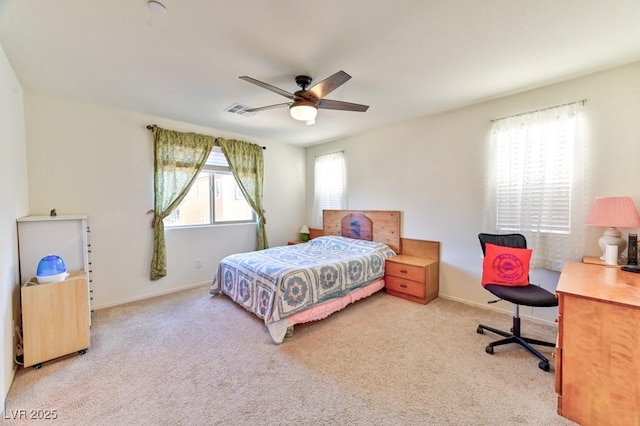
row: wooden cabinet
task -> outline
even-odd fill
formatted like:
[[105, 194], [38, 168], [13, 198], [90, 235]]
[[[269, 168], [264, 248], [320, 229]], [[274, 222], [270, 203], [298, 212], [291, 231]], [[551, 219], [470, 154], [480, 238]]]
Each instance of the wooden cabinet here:
[[640, 425], [640, 300], [640, 274], [623, 271], [616, 267], [608, 267], [595, 264], [567, 263], [563, 268], [556, 291], [559, 299], [558, 336], [556, 352], [556, 391], [558, 395], [558, 414], [582, 425]]
[[86, 215], [58, 215], [56, 216], [29, 216], [17, 219], [18, 241], [20, 268], [20, 282], [22, 283], [37, 275], [37, 267], [40, 260], [50, 254], [55, 254], [61, 257], [65, 263], [67, 271], [84, 271], [88, 286], [87, 296], [86, 300], [91, 311], [92, 280], [91, 249], [89, 241], [89, 229]]
[[87, 302], [88, 286], [85, 271], [74, 271], [66, 280], [54, 283], [40, 284], [33, 278], [24, 283], [21, 288], [23, 348], [24, 352], [24, 367], [34, 366], [39, 367], [41, 363], [56, 358], [76, 352], [84, 353], [90, 346], [89, 307]]
[[[18, 246], [20, 264], [21, 294], [21, 312], [24, 366], [39, 365], [43, 362], [78, 351], [84, 352], [89, 346], [91, 318], [91, 299], [92, 289], [90, 247], [88, 239], [89, 229], [86, 215], [59, 215], [55, 216], [27, 216], [17, 220]], [[70, 275], [66, 280], [58, 283], [38, 284], [36, 278], [38, 262], [48, 254], [56, 254], [62, 258]]]
[[387, 293], [399, 297], [419, 303], [425, 304], [438, 297], [439, 285], [439, 242], [408, 239], [401, 238], [401, 254], [387, 259], [385, 263], [385, 287]]

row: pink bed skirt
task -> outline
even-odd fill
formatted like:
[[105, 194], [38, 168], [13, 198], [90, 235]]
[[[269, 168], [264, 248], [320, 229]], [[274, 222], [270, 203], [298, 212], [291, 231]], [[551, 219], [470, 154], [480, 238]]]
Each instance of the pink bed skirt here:
[[340, 298], [327, 301], [311, 308], [293, 315], [287, 318], [289, 325], [291, 325], [319, 320], [325, 318], [331, 314], [342, 309], [348, 305], [369, 296], [383, 288], [385, 284], [384, 279], [381, 279], [359, 289]]
[[288, 329], [296, 324], [319, 320], [327, 317], [333, 313], [338, 311], [350, 304], [367, 297], [380, 290], [386, 285], [383, 278], [364, 287], [358, 289], [340, 298], [330, 300], [281, 320], [267, 324], [267, 328], [274, 343], [278, 344], [282, 343], [287, 333]]

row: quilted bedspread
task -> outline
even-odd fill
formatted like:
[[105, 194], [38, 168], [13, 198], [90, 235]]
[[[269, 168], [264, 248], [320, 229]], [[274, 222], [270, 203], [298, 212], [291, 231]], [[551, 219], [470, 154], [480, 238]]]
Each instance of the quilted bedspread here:
[[336, 236], [326, 236], [316, 238], [304, 244], [276, 247], [254, 252], [241, 253], [228, 256], [220, 262], [210, 290], [211, 295], [223, 292], [237, 303], [264, 320], [266, 325], [275, 322], [328, 300], [343, 296], [356, 289], [371, 283], [383, 277], [385, 259], [394, 255], [394, 251], [382, 243]]

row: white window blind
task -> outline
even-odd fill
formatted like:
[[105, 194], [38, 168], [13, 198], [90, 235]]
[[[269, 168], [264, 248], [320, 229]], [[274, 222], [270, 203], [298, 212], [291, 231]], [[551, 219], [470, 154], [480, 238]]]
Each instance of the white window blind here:
[[321, 230], [323, 225], [322, 218], [322, 211], [325, 209], [342, 209], [346, 208], [346, 170], [344, 156], [344, 151], [328, 154], [315, 157], [314, 178], [314, 208], [313, 227]]
[[[530, 126], [519, 126], [505, 129], [497, 133], [496, 161], [497, 229], [501, 231], [519, 231], [524, 226], [530, 227], [529, 231], [570, 234], [571, 183], [573, 156], [572, 151], [575, 136], [572, 131], [567, 132], [565, 127], [572, 128], [573, 116], [564, 120], [555, 120], [546, 127], [539, 123], [534, 123]], [[522, 218], [528, 213], [529, 217], [526, 222]], [[542, 132], [549, 132], [546, 136]]]
[[493, 122], [488, 165], [489, 173], [486, 208], [486, 225], [490, 232], [504, 233], [519, 232], [527, 238], [529, 247], [534, 249], [533, 266], [556, 270], [560, 270], [565, 260], [578, 260], [583, 251], [585, 202], [584, 197], [584, 157], [583, 103], [579, 102], [498, 120]]
[[228, 171], [230, 170], [228, 162], [220, 147], [214, 146], [211, 151], [207, 159], [205, 164], [205, 168], [210, 167], [216, 167], [222, 170]]

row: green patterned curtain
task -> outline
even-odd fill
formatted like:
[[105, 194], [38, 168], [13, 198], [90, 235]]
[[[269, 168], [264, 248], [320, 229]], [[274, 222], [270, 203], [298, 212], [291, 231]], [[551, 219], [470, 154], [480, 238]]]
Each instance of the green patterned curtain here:
[[215, 143], [214, 137], [190, 133], [185, 133], [167, 130], [154, 126], [154, 218], [153, 222], [154, 234], [154, 247], [150, 275], [150, 280], [158, 280], [166, 275], [166, 251], [163, 219], [169, 215], [181, 202], [189, 190], [205, 163]]
[[263, 150], [260, 146], [242, 141], [218, 138], [217, 141], [221, 148], [227, 160], [238, 185], [243, 195], [258, 217], [257, 240], [257, 250], [268, 248], [268, 244], [265, 227], [266, 223], [263, 206], [263, 182], [264, 172]]

